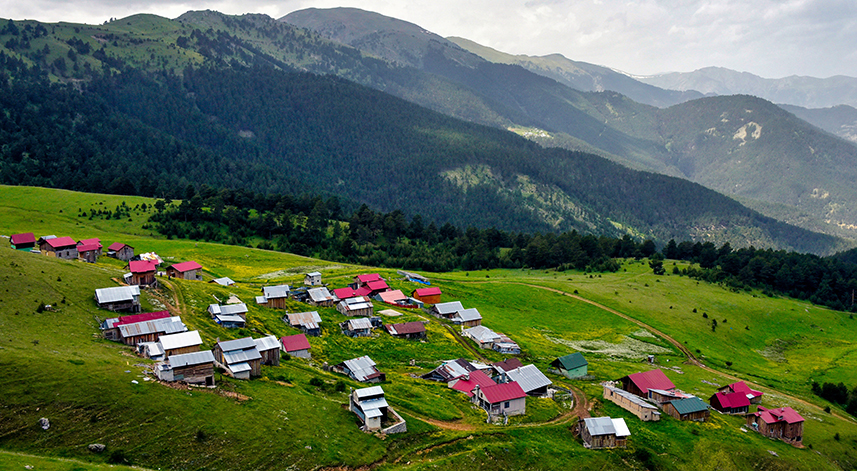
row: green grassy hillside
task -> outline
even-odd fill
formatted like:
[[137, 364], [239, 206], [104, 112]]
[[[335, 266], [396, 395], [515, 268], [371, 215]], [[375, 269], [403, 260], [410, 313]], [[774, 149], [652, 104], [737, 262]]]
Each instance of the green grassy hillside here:
[[[371, 338], [348, 339], [334, 325], [346, 318], [330, 308], [321, 308], [323, 336], [311, 339], [313, 360], [285, 359], [279, 367], [263, 367], [263, 378], [240, 382], [218, 375], [216, 390], [174, 389], [145, 379], [144, 370], [152, 362], [133, 356], [131, 349], [100, 338], [97, 322], [113, 314], [97, 309], [92, 290], [113, 285], [122, 272], [119, 262], [103, 260], [95, 265], [0, 249], [0, 391], [0, 450], [0, 465], [12, 467], [43, 462], [45, 467], [95, 469], [107, 462], [165, 469], [261, 469], [375, 466], [379, 469], [489, 468], [518, 469], [598, 468], [671, 469], [851, 469], [855, 463], [857, 424], [838, 407], [811, 395], [809, 380], [852, 382], [855, 359], [854, 320], [847, 315], [794, 301], [729, 290], [677, 276], [653, 276], [645, 263], [626, 261], [616, 274], [515, 270], [427, 274], [448, 300], [456, 299], [481, 311], [485, 325], [513, 337], [525, 351], [521, 359], [545, 369], [553, 357], [582, 350], [590, 363], [591, 380], [571, 381], [549, 373], [555, 383], [585, 392], [592, 414], [625, 417], [633, 434], [628, 450], [586, 451], [570, 431], [577, 417], [564, 403], [528, 398], [528, 416], [512, 420], [509, 426], [489, 425], [461, 394], [410, 375], [424, 373], [444, 359], [475, 356], [456, 341], [439, 321], [429, 318], [427, 343], [400, 341], [380, 333]], [[355, 274], [376, 270], [239, 247], [150, 238], [145, 235], [143, 216], [132, 213], [130, 221], [103, 221], [73, 216], [94, 204], [135, 206], [147, 200], [32, 189], [4, 188], [0, 195], [0, 234], [30, 232], [128, 241], [140, 251], [155, 250], [167, 259], [201, 261], [208, 277], [229, 275], [239, 283], [229, 288], [207, 283], [174, 280], [157, 293], [143, 293], [144, 309], [155, 310], [168, 303], [190, 328], [200, 330], [206, 348], [223, 339], [295, 332], [279, 320], [283, 312], [255, 307], [252, 298], [266, 281], [299, 284], [305, 271], [318, 268], [331, 286], [342, 286]], [[714, 414], [708, 424], [680, 423], [668, 417], [657, 423], [644, 423], [600, 397], [599, 382], [651, 368], [640, 361], [650, 352], [677, 386], [706, 399], [717, 387], [739, 378], [754, 382], [766, 392], [763, 406], [791, 405], [806, 417], [803, 450], [741, 430], [742, 418]], [[383, 387], [390, 403], [408, 419], [408, 433], [382, 437], [359, 432], [337, 383], [359, 388], [359, 384], [320, 369], [323, 362], [333, 363], [368, 353], [389, 376]], [[205, 310], [207, 305], [232, 293], [249, 302], [248, 328], [227, 331], [213, 324]], [[418, 285], [399, 280], [393, 270], [380, 270], [393, 287], [409, 291]], [[708, 368], [693, 366], [671, 340], [683, 345]], [[399, 309], [404, 315], [394, 320], [418, 320], [425, 314]], [[90, 442], [108, 445], [100, 455], [86, 450]], [[52, 426], [45, 432], [36, 424], [40, 416], [49, 418]], [[35, 312], [40, 302], [57, 306], [54, 311]], [[503, 359], [496, 352], [478, 351], [489, 361]], [[716, 332], [710, 332], [710, 318], [721, 320]], [[291, 310], [309, 309], [293, 301]]]

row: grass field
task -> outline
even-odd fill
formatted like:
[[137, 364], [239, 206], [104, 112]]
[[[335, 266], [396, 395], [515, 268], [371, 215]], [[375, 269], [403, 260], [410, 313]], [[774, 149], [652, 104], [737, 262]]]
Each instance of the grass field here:
[[[447, 359], [472, 357], [435, 318], [429, 318], [427, 342], [399, 340], [379, 332], [368, 338], [343, 337], [336, 324], [347, 319], [332, 308], [315, 308], [293, 301], [288, 310], [319, 310], [324, 335], [311, 339], [313, 360], [287, 359], [277, 367], [264, 367], [262, 378], [241, 382], [218, 375], [216, 390], [174, 389], [145, 379], [144, 370], [150, 362], [133, 355], [131, 348], [101, 339], [97, 321], [111, 315], [95, 307], [93, 289], [116, 285], [111, 279], [122, 275], [122, 264], [106, 258], [96, 264], [64, 261], [0, 248], [0, 440], [0, 469], [106, 469], [107, 463], [131, 464], [153, 469], [306, 469], [373, 465], [378, 469], [553, 469], [573, 467], [588, 469], [851, 469], [857, 466], [857, 425], [838, 408], [810, 394], [810, 380], [854, 383], [855, 349], [853, 331], [857, 323], [847, 315], [796, 301], [729, 290], [673, 275], [657, 277], [642, 263], [627, 260], [615, 274], [518, 270], [426, 274], [444, 291], [444, 301], [457, 299], [481, 312], [486, 326], [517, 339], [524, 351], [521, 359], [545, 369], [555, 357], [576, 351], [585, 352], [593, 380], [573, 381], [549, 373], [555, 384], [584, 390], [594, 415], [624, 416], [633, 434], [627, 450], [595, 451], [584, 449], [571, 432], [576, 420], [561, 403], [528, 397], [528, 414], [506, 426], [485, 424], [485, 416], [460, 393], [416, 377]], [[265, 283], [301, 284], [304, 271], [321, 270], [325, 281], [338, 288], [360, 273], [378, 270], [394, 287], [410, 292], [416, 285], [398, 280], [395, 271], [349, 266], [269, 251], [150, 237], [144, 228], [146, 213], [131, 211], [130, 222], [76, 216], [100, 203], [111, 209], [125, 201], [129, 208], [152, 200], [0, 186], [0, 234], [28, 232], [127, 242], [139, 251], [155, 251], [168, 260], [196, 260], [206, 268], [206, 278], [228, 275], [239, 282], [231, 287], [174, 279], [159, 295], [173, 303], [189, 328], [199, 330], [207, 348], [220, 340], [269, 334], [280, 336], [297, 332], [281, 321], [283, 311], [257, 307], [252, 299]], [[627, 412], [602, 400], [599, 382], [652, 368], [643, 361], [650, 352], [677, 387], [705, 398], [737, 376], [765, 386], [764, 406], [790, 405], [806, 417], [803, 450], [741, 430], [742, 418], [714, 414], [708, 424], [680, 423], [665, 415], [660, 423], [642, 423]], [[324, 372], [321, 366], [368, 353], [389, 376], [383, 385], [391, 405], [408, 419], [408, 433], [383, 437], [359, 432], [354, 415], [345, 410], [347, 388], [362, 386], [342, 376]], [[225, 330], [211, 321], [207, 305], [234, 294], [249, 304], [247, 328]], [[659, 331], [685, 345], [714, 371], [684, 363], [685, 357], [668, 339], [585, 300], [599, 303]], [[427, 319], [423, 312], [399, 309], [404, 314], [385, 323]], [[160, 300], [146, 293], [143, 300], [146, 309], [160, 309]], [[91, 443], [106, 443], [105, 453], [95, 455], [86, 448]], [[480, 350], [491, 362], [505, 357], [495, 352]], [[36, 425], [41, 416], [51, 419], [47, 432]], [[55, 311], [35, 312], [40, 303], [54, 304]], [[346, 383], [346, 393], [335, 390], [339, 381]], [[713, 333], [709, 322], [715, 317], [719, 324]], [[821, 411], [829, 405], [838, 416]]]

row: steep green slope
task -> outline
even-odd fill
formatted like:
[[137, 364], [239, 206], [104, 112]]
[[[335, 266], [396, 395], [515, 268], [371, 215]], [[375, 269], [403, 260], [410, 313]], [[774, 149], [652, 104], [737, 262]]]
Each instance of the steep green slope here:
[[806, 108], [797, 106], [780, 104], [779, 106], [795, 115], [799, 118], [808, 122], [824, 130], [854, 143], [857, 143], [857, 108], [847, 105], [839, 105], [828, 108]]

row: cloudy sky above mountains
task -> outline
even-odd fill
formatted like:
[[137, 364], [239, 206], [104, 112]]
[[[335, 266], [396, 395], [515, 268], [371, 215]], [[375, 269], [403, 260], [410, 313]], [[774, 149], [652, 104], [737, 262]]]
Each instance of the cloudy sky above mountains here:
[[350, 4], [332, 0], [202, 0], [190, 2], [170, 0], [0, 0], [0, 16], [15, 19], [35, 19], [47, 22], [65, 21], [94, 24], [139, 13], [152, 13], [172, 19], [189, 10], [211, 9], [229, 14], [262, 13], [279, 18], [293, 11], [308, 8], [355, 7], [412, 22], [442, 36], [460, 36], [505, 52], [531, 55], [562, 54], [570, 59], [600, 64], [634, 74], [643, 75], [674, 71], [685, 72], [708, 66], [719, 66], [771, 78], [798, 75], [825, 77], [836, 75], [857, 76], [857, 3], [852, 0], [758, 0], [751, 2], [732, 0], [438, 0], [430, 2], [407, 2], [399, 0], [364, 0]]

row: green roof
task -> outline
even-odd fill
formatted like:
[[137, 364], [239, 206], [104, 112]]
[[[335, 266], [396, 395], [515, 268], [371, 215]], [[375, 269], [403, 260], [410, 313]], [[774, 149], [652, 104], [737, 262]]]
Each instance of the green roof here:
[[585, 359], [581, 353], [577, 352], [561, 357], [557, 358], [556, 362], [559, 362], [563, 369], [568, 370], [573, 370], [588, 365], [588, 363]]
[[686, 398], [670, 402], [675, 408], [679, 414], [687, 414], [707, 410], [708, 406], [698, 397]]

